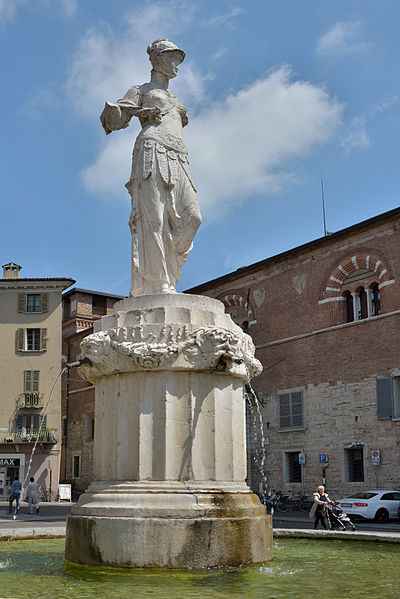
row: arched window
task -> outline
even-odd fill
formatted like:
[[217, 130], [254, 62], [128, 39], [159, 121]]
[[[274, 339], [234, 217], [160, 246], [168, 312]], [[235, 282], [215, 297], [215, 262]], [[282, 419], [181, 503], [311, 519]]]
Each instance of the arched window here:
[[371, 315], [373, 316], [377, 316], [380, 312], [380, 292], [379, 287], [377, 283], [376, 283], [371, 286], [370, 292], [371, 292], [370, 298], [371, 296]]
[[356, 295], [357, 308], [356, 313], [356, 319], [359, 320], [366, 318], [368, 316], [367, 297], [366, 293], [363, 287], [362, 287], [357, 290]]
[[351, 295], [350, 291], [345, 291], [344, 295], [346, 302], [346, 312], [347, 322], [353, 322], [354, 320], [353, 298], [352, 293]]

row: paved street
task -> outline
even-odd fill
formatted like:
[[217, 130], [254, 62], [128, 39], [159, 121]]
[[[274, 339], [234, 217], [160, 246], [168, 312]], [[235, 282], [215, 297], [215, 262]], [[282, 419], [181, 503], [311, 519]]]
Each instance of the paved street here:
[[[314, 521], [308, 517], [308, 513], [297, 511], [291, 512], [276, 512], [273, 517], [274, 528], [306, 529], [312, 529]], [[370, 521], [352, 520], [357, 530], [362, 531], [394, 532], [400, 533], [400, 519], [392, 520], [385, 524], [380, 524]], [[318, 529], [322, 529], [320, 525]]]
[[[65, 524], [66, 517], [70, 512], [72, 504], [65, 502], [40, 503], [40, 514], [29, 514], [27, 503], [21, 503], [21, 510], [16, 520], [13, 520], [8, 513], [8, 504], [4, 503], [0, 503], [0, 529], [9, 528], [25, 528], [32, 525], [36, 528], [42, 526], [61, 526]], [[274, 528], [295, 529], [312, 529], [314, 520], [310, 520], [307, 513], [296, 511], [283, 513], [281, 512], [276, 512], [273, 517]], [[372, 521], [354, 521], [356, 530], [363, 531], [394, 532], [400, 533], [400, 520], [393, 520], [385, 524], [379, 524]]]
[[0, 530], [11, 528], [26, 528], [27, 526], [34, 527], [65, 526], [66, 517], [70, 512], [72, 503], [66, 502], [55, 502], [39, 503], [40, 509], [39, 514], [29, 514], [28, 504], [21, 502], [21, 509], [15, 521], [8, 513], [8, 503], [2, 502], [0, 505]]

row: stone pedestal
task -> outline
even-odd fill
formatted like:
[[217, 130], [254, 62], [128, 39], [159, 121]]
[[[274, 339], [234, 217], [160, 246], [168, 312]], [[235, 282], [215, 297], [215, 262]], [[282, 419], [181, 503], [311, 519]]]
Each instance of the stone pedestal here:
[[82, 496], [67, 522], [66, 559], [76, 563], [125, 567], [214, 567], [266, 561], [272, 558], [272, 524], [259, 500], [246, 486], [244, 382], [261, 371], [251, 339], [225, 314], [223, 304], [208, 297], [179, 294], [162, 294], [125, 299], [115, 305], [115, 315], [101, 318], [94, 333], [82, 342], [82, 356], [90, 361], [80, 368], [81, 375], [96, 385], [94, 468], [96, 480]]

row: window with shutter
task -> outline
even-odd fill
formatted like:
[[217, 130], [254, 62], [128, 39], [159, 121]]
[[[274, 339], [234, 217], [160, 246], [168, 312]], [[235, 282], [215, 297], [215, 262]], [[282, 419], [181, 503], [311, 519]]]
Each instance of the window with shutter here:
[[42, 311], [41, 308], [41, 294], [29, 294], [29, 292], [26, 296], [26, 312], [33, 312], [37, 313]]
[[16, 333], [17, 339], [17, 351], [24, 351], [25, 349], [25, 329], [21, 328], [22, 329], [18, 329]]
[[32, 391], [34, 392], [38, 392], [39, 390], [39, 372], [41, 371], [32, 371]]
[[285, 394], [280, 396], [279, 397], [279, 414], [280, 428], [288, 428], [291, 426], [290, 411], [290, 394]]
[[17, 414], [16, 419], [16, 429], [19, 430], [23, 428], [24, 426], [24, 415], [22, 414]]
[[18, 293], [18, 304], [17, 311], [21, 313], [24, 312], [25, 312], [26, 302], [26, 294], [24, 293]]
[[38, 392], [39, 390], [39, 371], [24, 371], [24, 392], [27, 393]]
[[291, 394], [292, 420], [292, 424], [291, 422], [293, 428], [303, 428], [303, 401], [302, 392], [295, 392]]
[[41, 296], [41, 311], [44, 312], [48, 312], [48, 293], [42, 293]]
[[35, 328], [27, 328], [26, 331], [26, 351], [39, 351], [41, 348], [41, 329]]
[[32, 392], [32, 371], [24, 371], [24, 392]]
[[377, 416], [378, 420], [385, 420], [393, 418], [393, 378], [391, 377], [376, 378], [377, 409]]
[[42, 328], [41, 330], [40, 328], [40, 350], [44, 351], [45, 350], [47, 349], [47, 330], [46, 328]]
[[281, 430], [286, 429], [303, 428], [304, 424], [303, 405], [303, 391], [297, 391], [290, 393], [279, 395], [279, 425]]
[[47, 427], [47, 415], [40, 415], [39, 422], [39, 427], [41, 432], [45, 432]]

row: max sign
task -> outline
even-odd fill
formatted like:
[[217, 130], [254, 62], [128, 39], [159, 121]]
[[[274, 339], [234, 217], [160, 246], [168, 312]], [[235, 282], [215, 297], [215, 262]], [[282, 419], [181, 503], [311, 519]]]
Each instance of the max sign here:
[[10, 467], [15, 467], [20, 466], [20, 459], [14, 458], [0, 458], [0, 467], [5, 467], [3, 466]]

